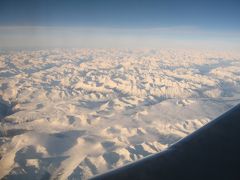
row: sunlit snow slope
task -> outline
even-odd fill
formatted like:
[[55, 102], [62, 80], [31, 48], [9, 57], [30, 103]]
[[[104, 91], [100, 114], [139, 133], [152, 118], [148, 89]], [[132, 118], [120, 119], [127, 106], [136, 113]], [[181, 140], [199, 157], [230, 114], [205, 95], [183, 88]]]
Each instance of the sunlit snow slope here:
[[0, 115], [1, 121], [0, 158], [0, 178], [12, 179], [16, 178], [21, 179], [77, 179], [86, 178], [160, 151], [192, 132], [240, 102], [240, 56], [228, 53], [206, 52], [179, 50], [143, 50], [87, 49], [57, 49], [52, 50], [2, 52], [0, 56]]

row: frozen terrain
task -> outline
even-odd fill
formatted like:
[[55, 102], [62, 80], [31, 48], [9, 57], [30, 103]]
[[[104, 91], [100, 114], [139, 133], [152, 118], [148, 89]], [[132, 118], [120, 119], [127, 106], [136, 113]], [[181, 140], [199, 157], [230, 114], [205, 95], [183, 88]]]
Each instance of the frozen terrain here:
[[145, 156], [161, 151], [221, 114], [240, 102], [240, 56], [235, 54], [220, 52], [207, 52], [179, 50], [148, 50], [90, 49], [57, 49], [53, 50], [1, 52], [0, 57], [0, 116], [1, 120], [0, 143], [0, 179], [84, 179], [136, 160]]

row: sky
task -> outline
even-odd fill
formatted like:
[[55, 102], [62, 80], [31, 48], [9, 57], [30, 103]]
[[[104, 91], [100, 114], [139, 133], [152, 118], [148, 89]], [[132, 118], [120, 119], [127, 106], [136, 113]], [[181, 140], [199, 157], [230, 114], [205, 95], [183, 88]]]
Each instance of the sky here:
[[168, 47], [187, 47], [226, 49], [240, 50], [240, 1], [238, 0], [20, 0], [0, 0], [0, 48], [27, 47], [25, 48], [38, 47], [42, 48], [55, 47], [72, 47], [101, 48], [105, 47], [109, 48], [122, 47], [126, 48], [139, 47], [149, 48]]

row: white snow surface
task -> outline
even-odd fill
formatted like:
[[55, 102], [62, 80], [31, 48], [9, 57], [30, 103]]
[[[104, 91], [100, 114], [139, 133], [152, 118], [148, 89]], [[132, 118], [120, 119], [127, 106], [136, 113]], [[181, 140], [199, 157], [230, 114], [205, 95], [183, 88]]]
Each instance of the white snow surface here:
[[119, 167], [149, 155], [163, 150], [207, 123], [240, 102], [240, 55], [224, 52], [208, 52], [188, 50], [142, 49], [131, 50], [125, 49], [53, 49], [49, 50], [19, 51], [0, 52], [0, 116], [1, 120], [0, 145], [0, 179], [85, 179], [113, 168]]

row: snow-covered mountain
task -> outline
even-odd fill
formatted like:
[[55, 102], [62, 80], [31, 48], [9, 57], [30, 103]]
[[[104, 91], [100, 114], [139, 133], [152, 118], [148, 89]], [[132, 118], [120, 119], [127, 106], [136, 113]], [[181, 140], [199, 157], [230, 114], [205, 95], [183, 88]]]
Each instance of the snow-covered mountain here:
[[119, 49], [54, 49], [52, 50], [24, 51], [1, 52], [0, 57], [0, 109], [1, 127], [0, 150], [0, 178], [13, 179], [20, 178], [84, 179], [96, 174], [104, 172], [112, 168], [118, 167], [148, 155], [161, 151], [226, 111], [240, 102], [240, 55], [224, 52], [205, 52], [190, 50], [157, 50], [141, 49], [137, 50]]

